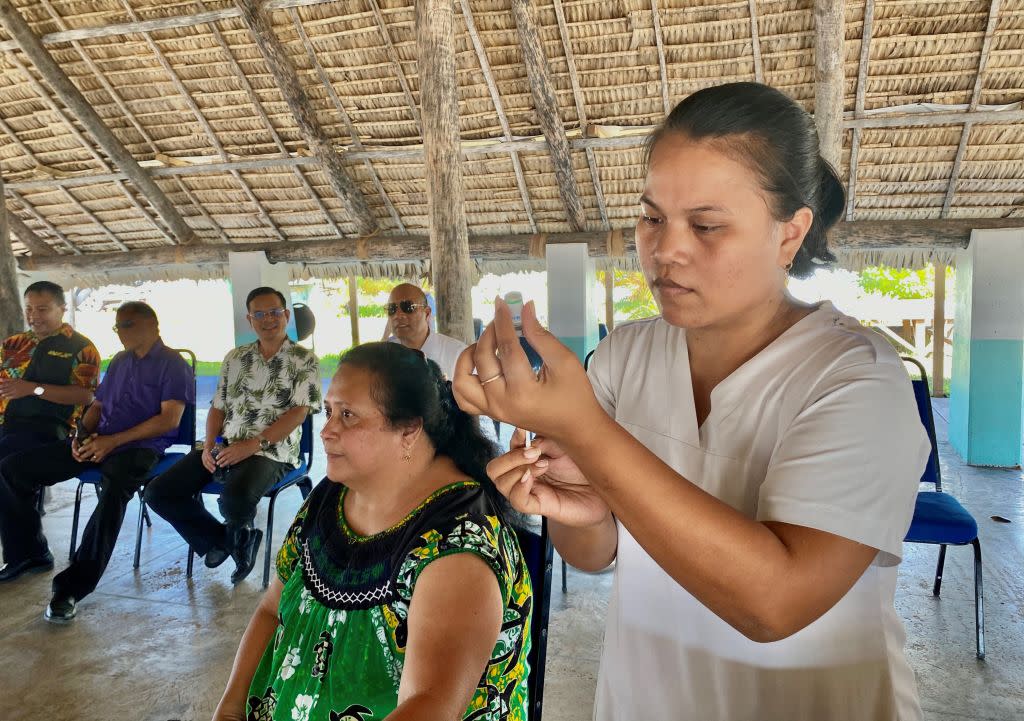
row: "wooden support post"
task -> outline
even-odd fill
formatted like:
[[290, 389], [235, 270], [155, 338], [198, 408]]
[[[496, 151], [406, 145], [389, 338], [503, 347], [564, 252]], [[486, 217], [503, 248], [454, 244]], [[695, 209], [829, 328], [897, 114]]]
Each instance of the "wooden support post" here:
[[944, 397], [945, 319], [946, 269], [945, 264], [935, 264], [933, 328], [932, 338], [933, 356], [932, 381], [932, 396], [937, 397]]
[[[17, 266], [8, 234], [7, 215], [6, 205], [0, 201], [0, 340], [23, 330], [23, 317], [22, 304], [19, 292], [17, 273]], [[4, 184], [0, 177], [0, 200], [3, 196]]]
[[274, 33], [268, 17], [255, 0], [235, 0], [243, 21], [252, 35], [306, 143], [323, 168], [331, 187], [345, 206], [360, 235], [368, 236], [379, 232], [377, 221], [326, 132], [317, 118], [316, 113], [302, 85], [294, 64], [280, 41]]
[[360, 345], [359, 320], [358, 283], [358, 276], [352, 274], [348, 279], [348, 312], [350, 317], [352, 340], [352, 345]]
[[815, 29], [815, 107], [814, 114], [822, 156], [838, 170], [840, 166], [843, 138], [844, 68], [843, 60], [844, 24], [844, 5], [842, 0], [815, 0], [814, 7]]
[[512, 0], [512, 8], [530, 88], [539, 124], [547, 142], [559, 189], [570, 227], [575, 231], [586, 230], [587, 223], [572, 163], [569, 144], [559, 110], [559, 104], [551, 81], [547, 58], [540, 40], [535, 17], [535, 10], [532, 0]]
[[605, 323], [608, 334], [614, 329], [614, 269], [610, 266], [605, 272], [604, 287], [605, 285], [605, 312], [606, 316]]
[[470, 343], [473, 339], [471, 296], [471, 270], [467, 226], [464, 208], [464, 191], [460, 148], [458, 96], [454, 42], [454, 0], [417, 0], [416, 5], [416, 32], [418, 51], [425, 158], [424, 165], [428, 198], [431, 275], [437, 298], [437, 326], [439, 332]]
[[0, 22], [62, 101], [120, 169], [146, 198], [170, 230], [179, 243], [186, 244], [196, 242], [196, 236], [169, 199], [106, 125], [92, 106], [60, 67], [9, 0], [0, 0]]

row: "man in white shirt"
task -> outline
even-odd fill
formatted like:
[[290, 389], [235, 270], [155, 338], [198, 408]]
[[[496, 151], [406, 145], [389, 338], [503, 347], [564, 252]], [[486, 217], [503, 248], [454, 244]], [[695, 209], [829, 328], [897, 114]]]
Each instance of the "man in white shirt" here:
[[391, 292], [386, 306], [392, 336], [387, 340], [400, 343], [410, 348], [421, 350], [428, 359], [435, 361], [448, 379], [453, 377], [456, 362], [460, 353], [468, 346], [462, 341], [431, 330], [430, 325], [431, 312], [424, 291], [416, 285], [404, 283], [395, 287]]

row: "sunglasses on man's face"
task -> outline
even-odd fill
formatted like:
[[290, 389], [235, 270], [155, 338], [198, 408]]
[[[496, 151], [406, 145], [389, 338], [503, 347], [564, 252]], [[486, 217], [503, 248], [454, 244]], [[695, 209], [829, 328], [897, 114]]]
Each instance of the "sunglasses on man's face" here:
[[286, 310], [282, 308], [276, 308], [268, 311], [255, 311], [250, 314], [251, 318], [257, 321], [261, 321], [268, 316], [272, 316], [275, 318], [282, 318], [286, 312]]
[[125, 320], [127, 321], [116, 322], [112, 329], [115, 333], [120, 331], [129, 329], [133, 328], [137, 323], [133, 320]]
[[405, 314], [411, 314], [417, 310], [426, 307], [424, 304], [415, 303], [406, 299], [398, 303], [391, 302], [385, 306], [388, 316], [394, 316], [399, 309]]

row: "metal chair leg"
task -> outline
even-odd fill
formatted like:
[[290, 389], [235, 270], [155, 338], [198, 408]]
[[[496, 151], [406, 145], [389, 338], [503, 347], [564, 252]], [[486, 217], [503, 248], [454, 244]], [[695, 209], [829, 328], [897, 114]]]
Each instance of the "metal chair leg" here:
[[977, 658], [981, 659], [985, 659], [984, 616], [984, 609], [982, 563], [980, 543], [979, 539], [975, 538], [972, 542], [974, 553], [975, 579], [976, 625]]
[[565, 593], [567, 592], [567, 564], [563, 559], [561, 562], [561, 582], [562, 592]]
[[78, 528], [79, 524], [79, 519], [84, 483], [80, 481], [76, 491], [76, 498], [73, 513], [69, 557], [69, 561], [73, 560], [74, 554], [76, 549]]
[[311, 479], [307, 476], [297, 483], [303, 500], [307, 498], [312, 491], [313, 485]]
[[941, 585], [944, 566], [944, 562], [946, 551], [946, 545], [942, 544], [940, 547], [939, 557], [937, 563], [935, 579], [933, 589], [933, 595], [939, 596]]
[[277, 494], [276, 492], [270, 496], [265, 537], [266, 547], [265, 545], [265, 552], [263, 582], [262, 589], [268, 588], [271, 566], [273, 520], [274, 510]]
[[134, 570], [140, 568], [141, 543], [142, 541], [143, 523], [144, 518], [148, 520], [148, 515], [144, 495], [139, 491], [140, 509], [138, 517], [133, 566]]
[[189, 545], [188, 550], [188, 555], [186, 573], [186, 577], [191, 579], [193, 570], [194, 554], [191, 545]]

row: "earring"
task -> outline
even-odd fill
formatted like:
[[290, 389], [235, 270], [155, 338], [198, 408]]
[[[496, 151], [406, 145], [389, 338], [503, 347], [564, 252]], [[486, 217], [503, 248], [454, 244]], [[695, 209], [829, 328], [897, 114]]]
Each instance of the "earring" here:
[[791, 271], [791, 270], [793, 266], [793, 262], [791, 261], [784, 266], [784, 270], [787, 272]]
[[404, 455], [402, 457], [403, 461], [407, 462], [411, 460], [411, 449], [406, 448], [405, 451]]

